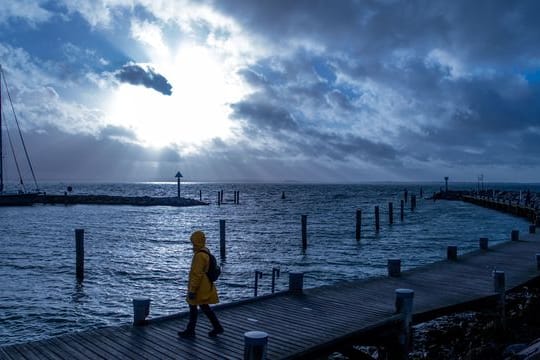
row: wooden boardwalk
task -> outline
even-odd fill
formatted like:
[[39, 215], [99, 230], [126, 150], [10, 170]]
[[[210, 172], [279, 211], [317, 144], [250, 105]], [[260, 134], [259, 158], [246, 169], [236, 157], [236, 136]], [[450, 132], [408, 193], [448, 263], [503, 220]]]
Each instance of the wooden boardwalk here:
[[129, 325], [105, 328], [62, 336], [46, 340], [8, 346], [0, 348], [1, 359], [231, 359], [243, 359], [244, 335], [245, 331], [260, 330], [269, 333], [268, 359], [312, 358], [327, 349], [349, 340], [353, 337], [357, 339], [399, 322], [399, 318], [394, 313], [395, 299], [394, 292], [396, 288], [409, 288], [415, 290], [413, 310], [415, 318], [424, 320], [459, 305], [495, 296], [492, 275], [494, 269], [506, 271], [506, 289], [513, 288], [539, 276], [535, 254], [540, 252], [540, 236], [536, 234], [521, 235], [520, 241], [509, 241], [490, 248], [459, 256], [457, 261], [445, 260], [401, 273], [401, 277], [380, 277], [305, 290], [302, 294], [283, 293], [216, 307], [216, 312], [227, 332], [217, 338], [208, 338], [206, 332], [210, 330], [208, 322], [202, 314], [199, 320], [197, 337], [191, 340], [179, 339], [175, 333], [187, 323], [186, 312], [166, 319], [156, 319], [146, 326], [136, 327]]

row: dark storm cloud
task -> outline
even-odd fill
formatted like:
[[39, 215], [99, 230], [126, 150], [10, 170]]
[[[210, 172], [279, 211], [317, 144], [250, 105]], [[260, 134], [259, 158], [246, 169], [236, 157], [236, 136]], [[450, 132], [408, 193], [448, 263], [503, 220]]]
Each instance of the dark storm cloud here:
[[172, 95], [172, 87], [166, 78], [162, 75], [158, 73], [151, 67], [146, 67], [146, 69], [136, 64], [130, 63], [125, 65], [115, 73], [115, 77], [122, 82], [129, 83], [135, 85], [141, 85], [155, 90], [165, 95]]

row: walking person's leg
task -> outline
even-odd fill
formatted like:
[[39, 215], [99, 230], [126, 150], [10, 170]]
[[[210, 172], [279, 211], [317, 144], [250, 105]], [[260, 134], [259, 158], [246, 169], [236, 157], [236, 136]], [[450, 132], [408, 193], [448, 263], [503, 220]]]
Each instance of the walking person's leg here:
[[189, 320], [185, 330], [183, 331], [179, 331], [178, 334], [181, 337], [186, 338], [190, 338], [195, 336], [195, 329], [197, 321], [198, 314], [197, 305], [189, 305]]
[[199, 306], [208, 318], [211, 323], [213, 328], [208, 334], [210, 337], [214, 337], [224, 332], [224, 328], [223, 328], [214, 312], [207, 303]]

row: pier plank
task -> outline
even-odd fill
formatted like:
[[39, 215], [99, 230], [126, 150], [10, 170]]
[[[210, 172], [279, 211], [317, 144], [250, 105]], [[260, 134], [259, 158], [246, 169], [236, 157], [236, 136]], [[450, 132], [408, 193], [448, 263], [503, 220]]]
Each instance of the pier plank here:
[[524, 235], [520, 241], [510, 241], [491, 246], [487, 251], [476, 250], [471, 253], [460, 255], [456, 261], [444, 260], [402, 272], [400, 277], [383, 276], [304, 290], [302, 294], [281, 293], [275, 296], [268, 296], [214, 308], [225, 329], [225, 333], [216, 338], [209, 338], [206, 333], [212, 328], [204, 314], [200, 315], [196, 339], [179, 339], [176, 332], [186, 326], [187, 315], [160, 321], [150, 321], [148, 326], [134, 327], [129, 325], [99, 329], [88, 332], [66, 335], [53, 339], [8, 346], [0, 348], [0, 359], [46, 359], [50, 360], [96, 358], [155, 359], [199, 358], [206, 359], [237, 359], [243, 357], [244, 333], [251, 330], [265, 331], [269, 334], [268, 359], [295, 358], [309, 353], [310, 349], [321, 349], [341, 341], [345, 341], [353, 334], [373, 331], [396, 322], [395, 307], [395, 288], [410, 288], [414, 290], [413, 315], [429, 314], [473, 301], [491, 298], [495, 295], [492, 274], [493, 269], [505, 270], [507, 290], [540, 276], [540, 272], [536, 268], [535, 254], [540, 252], [540, 235]]

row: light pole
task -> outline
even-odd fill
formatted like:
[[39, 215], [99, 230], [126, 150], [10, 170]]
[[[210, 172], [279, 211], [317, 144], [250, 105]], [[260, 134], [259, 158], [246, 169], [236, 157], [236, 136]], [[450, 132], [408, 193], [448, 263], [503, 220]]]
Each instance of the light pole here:
[[181, 178], [183, 177], [181, 173], [178, 171], [175, 176], [177, 179], [177, 186], [178, 198], [180, 198], [180, 188]]

